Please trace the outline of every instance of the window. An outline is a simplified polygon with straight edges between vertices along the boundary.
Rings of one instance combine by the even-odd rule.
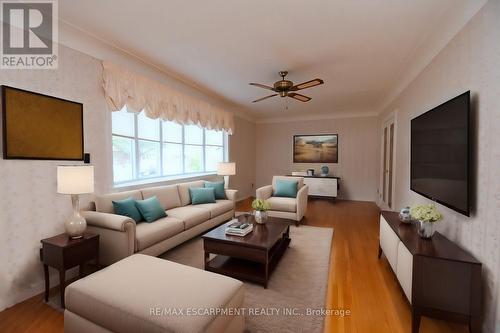
[[[217,164],[225,160],[227,136],[224,132],[205,129],[195,125],[181,125],[174,122],[151,119],[145,116],[143,112],[136,114],[127,112],[125,108],[120,111],[112,113],[112,134],[114,183],[117,184],[146,179],[216,172]]]

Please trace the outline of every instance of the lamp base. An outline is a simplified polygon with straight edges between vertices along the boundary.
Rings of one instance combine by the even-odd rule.
[[[87,226],[86,221],[82,216],[78,214],[73,216],[68,220],[65,223],[65,230],[68,235],[71,239],[75,239],[82,238]]]
[[[83,235],[79,235],[81,236],[76,236],[70,237],[72,236],[68,237],[72,240],[81,239],[83,238]]]
[[[68,220],[64,222],[65,230],[71,240],[72,239],[82,238],[87,226],[85,218],[80,215],[79,208],[79,199],[78,195],[71,195],[73,210],[73,216]]]

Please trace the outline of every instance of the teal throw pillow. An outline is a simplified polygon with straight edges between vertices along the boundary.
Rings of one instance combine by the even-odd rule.
[[[224,181],[218,182],[212,182],[206,181],[205,184],[205,188],[214,188],[215,198],[218,199],[226,199],[225,191],[224,186]]]
[[[136,223],[142,221],[142,216],[137,207],[136,208],[135,200],[131,197],[129,197],[129,198],[121,200],[113,201],[112,202],[115,214],[126,216],[132,218]]]
[[[274,196],[279,197],[285,197],[296,198],[298,190],[298,181],[294,180],[277,179],[275,185],[276,189],[275,190]]]
[[[159,201],[156,196],[154,196],[144,200],[136,200],[135,204],[143,217],[149,223],[153,222],[163,217],[166,217],[165,209],[162,207]]]
[[[191,198],[192,204],[194,205],[208,203],[215,203],[215,192],[214,188],[190,188],[189,190]]]

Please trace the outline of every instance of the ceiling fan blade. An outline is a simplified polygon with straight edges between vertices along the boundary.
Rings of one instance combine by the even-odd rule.
[[[253,103],[261,101],[271,97],[277,96],[279,94],[273,94],[268,96],[252,101],[252,103]]]
[[[294,91],[310,88],[319,85],[323,84],[325,82],[321,79],[318,78],[308,81],[295,85],[289,90]]]
[[[251,85],[262,88],[270,90],[275,91],[274,88],[263,84],[255,83],[248,83]]]
[[[288,93],[287,96],[293,98],[302,102],[307,102],[312,99],[311,98],[307,96],[296,93]]]

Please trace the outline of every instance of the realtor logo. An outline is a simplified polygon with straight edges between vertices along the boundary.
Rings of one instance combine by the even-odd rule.
[[[57,42],[58,36],[57,11],[57,4],[56,0],[38,0],[24,1],[2,0],[0,2],[2,26],[1,39],[1,59],[0,68],[5,69],[57,69],[58,58],[57,54],[58,46]]]

